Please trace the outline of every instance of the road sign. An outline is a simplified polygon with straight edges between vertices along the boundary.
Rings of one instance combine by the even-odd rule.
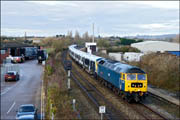
[[[99,106],[99,113],[105,113],[105,106]]]

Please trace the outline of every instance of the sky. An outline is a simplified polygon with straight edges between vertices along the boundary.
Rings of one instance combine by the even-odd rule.
[[[93,32],[92,27],[93,22],[94,24],[94,30],[95,36],[122,36],[149,35],[172,34],[179,34],[179,1],[115,1],[53,1],[1,1],[1,35],[12,36],[24,36],[25,31],[28,36],[54,36],[57,34],[67,34],[68,31],[72,31],[74,35],[76,29],[81,35],[87,31],[91,36]]]

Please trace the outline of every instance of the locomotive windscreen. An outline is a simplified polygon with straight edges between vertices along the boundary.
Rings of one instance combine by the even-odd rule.
[[[128,70],[128,73],[146,73],[144,71],[138,68],[132,68]]]

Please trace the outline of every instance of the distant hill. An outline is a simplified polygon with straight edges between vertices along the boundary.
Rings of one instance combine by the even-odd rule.
[[[143,35],[131,36],[127,36],[124,38],[138,39],[152,40],[167,40],[175,38],[177,35],[178,34],[165,34],[163,35]]]

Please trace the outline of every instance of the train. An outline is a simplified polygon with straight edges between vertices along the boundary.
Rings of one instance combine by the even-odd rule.
[[[121,97],[129,102],[136,101],[134,102],[139,102],[145,99],[148,94],[147,93],[147,75],[143,70],[138,67],[112,60],[108,59],[98,56],[88,53],[79,50],[77,45],[70,45],[68,48],[69,56],[76,62],[85,70],[90,74],[92,75],[99,81],[118,95],[123,96]]]

